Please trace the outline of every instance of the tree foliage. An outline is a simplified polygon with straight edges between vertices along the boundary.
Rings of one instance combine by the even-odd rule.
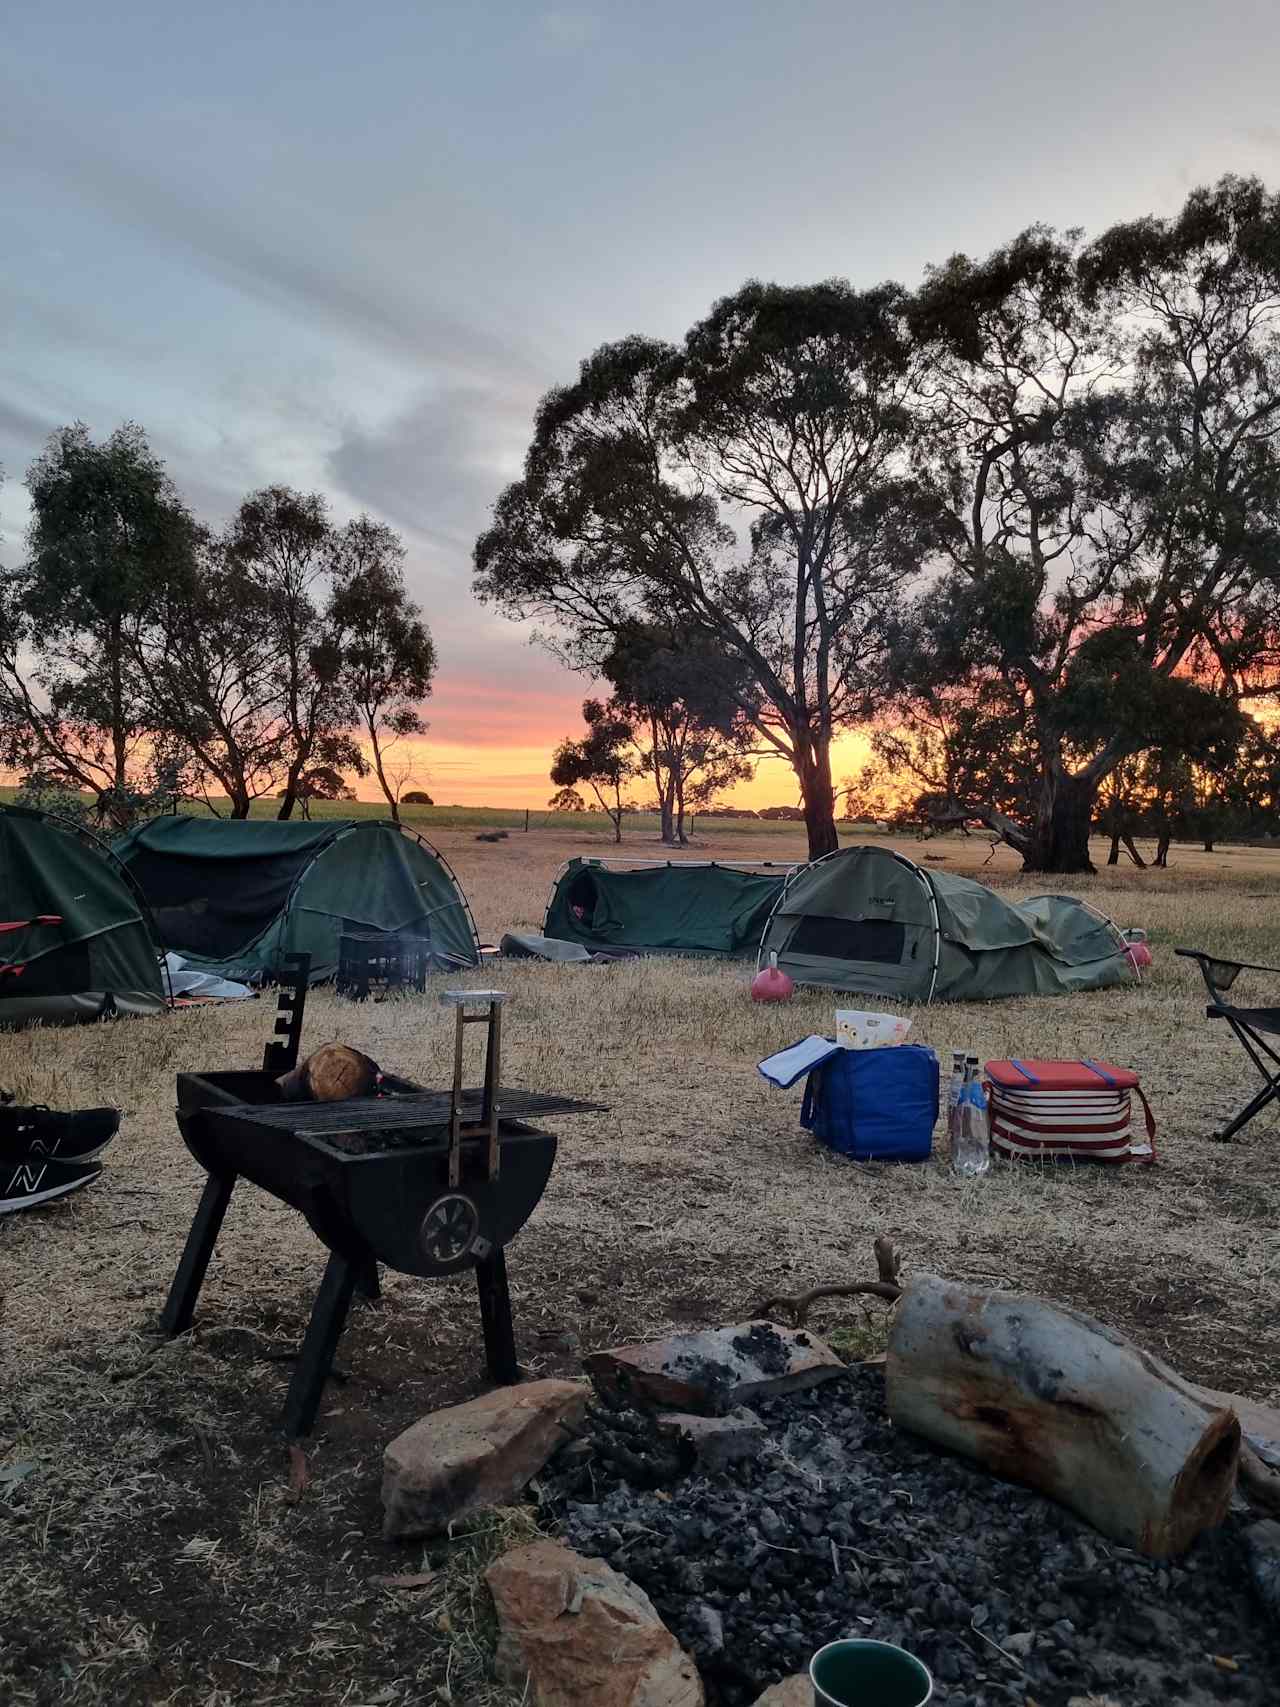
[[[743,669],[740,709],[764,747],[793,766],[805,801],[811,854],[836,847],[829,751],[834,735],[868,713],[877,672],[881,612],[910,564],[888,478],[909,428],[910,347],[904,333],[904,293],[892,285],[861,293],[834,281],[797,289],[750,282],[691,329],[681,349],[636,336],[603,347],[584,362],[576,385],[548,393],[539,410],[523,476],[503,493],[476,550],[476,593],[513,615],[549,622],[548,642],[573,664],[598,671],[628,625],[665,621],[693,628]]]
[[[425,729],[418,706],[429,691],[436,658],[429,632],[403,586],[403,549],[393,532],[365,517],[335,528],[323,497],[273,485],[249,496],[220,535],[195,522],[139,428],[127,423],[100,443],[80,424],[56,432],[28,475],[33,511],[24,563],[0,574],[0,764],[26,777],[29,794],[90,795],[92,819],[115,828],[178,797],[201,796],[215,809],[246,818],[255,800],[277,792],[283,818],[305,799],[307,777],[368,773],[364,741],[393,814],[410,770],[387,761],[397,740]]]
[[[1192,194],[1176,216],[1122,223],[1093,240],[1035,225],[982,261],[960,254],[930,271],[919,289],[749,285],[716,305],[677,348],[633,336],[596,351],[574,384],[543,399],[522,478],[505,491],[476,550],[477,592],[513,615],[541,619],[562,657],[596,673],[628,628],[672,621],[706,636],[744,671],[742,708],[760,745],[786,757],[798,774],[813,854],[834,847],[829,749],[836,730],[873,721],[883,762],[904,766],[929,794],[987,819],[1039,870],[1089,869],[1088,834],[1102,784],[1132,757],[1159,750],[1193,764],[1203,728],[1242,739],[1236,707],[1280,684],[1280,201],[1255,181],[1229,178]]]
[[[939,572],[900,628],[891,681],[905,704],[960,684],[991,686],[1000,716],[1012,705],[1036,760],[1035,799],[1013,825],[987,811],[1034,869],[1090,869],[1087,837],[1099,786],[1125,759],[1156,747],[1190,756],[1203,728],[1229,722],[1240,695],[1277,680],[1276,555],[1280,492],[1276,437],[1280,414],[1280,209],[1259,184],[1231,179],[1193,194],[1177,217],[1117,226],[1090,245],[1037,228],[980,264],[959,256],[931,275],[912,306],[912,328],[928,354],[914,485],[923,559]]]
[[[437,659],[433,640],[417,606],[408,599],[403,576],[404,548],[394,531],[362,515],[339,534],[334,590],[329,617],[340,638],[343,686],[356,720],[356,726],[369,743],[371,766],[396,822],[399,818],[399,799],[410,770],[394,766],[389,756],[397,744],[426,730],[420,707],[430,693]]]
[[[583,703],[582,712],[588,733],[577,741],[568,737],[556,748],[549,778],[560,792],[557,799],[586,784],[613,826],[615,843],[621,843],[623,815],[633,808],[626,791],[639,769],[633,750],[635,733],[632,724],[611,705],[590,698]]]
[[[633,724],[640,768],[654,781],[663,843],[686,844],[688,819],[728,787],[751,776],[748,757],[754,733],[744,707],[751,702],[751,682],[740,660],[724,653],[710,635],[665,623],[630,623],[621,629],[601,671],[615,689],[612,702]]]
[[[144,781],[148,747],[161,733],[144,683],[133,666],[128,634],[143,612],[190,573],[198,536],[196,525],[139,427],[128,422],[97,443],[82,423],[56,431],[27,474],[32,511],[24,563],[0,574],[0,760],[13,769],[92,797],[94,820],[117,828],[128,821]]]

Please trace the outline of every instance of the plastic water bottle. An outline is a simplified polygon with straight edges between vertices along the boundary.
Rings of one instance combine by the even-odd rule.
[[[957,1111],[965,1079],[965,1052],[953,1049],[951,1075],[948,1089],[947,1104],[947,1127],[949,1143],[953,1149],[957,1130]]]
[[[990,1167],[989,1117],[986,1096],[978,1074],[978,1058],[970,1056],[966,1062],[965,1077],[957,1110],[957,1132],[952,1151],[953,1169],[963,1177],[975,1177],[985,1174]]]

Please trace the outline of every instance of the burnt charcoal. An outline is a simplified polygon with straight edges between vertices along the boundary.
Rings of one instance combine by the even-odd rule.
[[[710,1707],[749,1707],[769,1684],[801,1670],[823,1642],[853,1633],[898,1642],[920,1655],[935,1673],[935,1707],[1065,1707],[1073,1696],[1110,1695],[1132,1707],[1166,1707],[1196,1685],[1203,1705],[1220,1700],[1259,1707],[1280,1701],[1280,1635],[1254,1595],[1241,1519],[1234,1516],[1180,1560],[1150,1562],[1113,1546],[1054,1504],[894,1431],[886,1418],[880,1372],[864,1367],[823,1386],[754,1403],[767,1432],[758,1456],[718,1468],[661,1461],[664,1442],[651,1417],[637,1411],[599,1410],[588,1422],[595,1449],[589,1500],[569,1474],[544,1476],[548,1513],[574,1548],[603,1556],[642,1587],[700,1665]],[[642,1487],[600,1449],[605,1438],[667,1479]],[[1214,1653],[1237,1659],[1237,1674],[1213,1666]]]

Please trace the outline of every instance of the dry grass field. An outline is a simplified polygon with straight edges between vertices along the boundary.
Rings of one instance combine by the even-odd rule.
[[[523,1515],[490,1516],[454,1542],[392,1551],[379,1540],[380,1448],[418,1415],[481,1390],[474,1286],[386,1276],[383,1300],[354,1309],[309,1454],[311,1484],[295,1504],[275,1419],[323,1262],[323,1252],[298,1216],[244,1185],[233,1201],[192,1334],[159,1349],[147,1330],[162,1304],[203,1179],[172,1121],[175,1072],[257,1063],[274,1004],[258,1001],[140,1021],[0,1037],[0,1083],[27,1101],[118,1104],[127,1112],[101,1181],[66,1204],[0,1221],[0,1557],[0,1700],[17,1705],[344,1703],[349,1707],[510,1701],[487,1677],[487,1622],[477,1571]],[[1104,1316],[1199,1379],[1264,1398],[1280,1397],[1280,1120],[1263,1115],[1230,1147],[1208,1135],[1252,1090],[1249,1066],[1228,1035],[1205,1020],[1198,974],[1170,951],[1185,942],[1280,965],[1280,853],[1176,848],[1168,872],[1117,870],[1061,885],[1150,934],[1156,965],[1143,987],[1061,999],[917,1011],[914,1038],[989,1055],[1100,1056],[1141,1068],[1160,1126],[1156,1169],[996,1168],[980,1182],[957,1181],[939,1160],[920,1167],[857,1166],[828,1158],[798,1128],[800,1090],[771,1092],[754,1071],[759,1057],[831,1022],[831,998],[803,995],[786,1008],[758,1008],[747,999],[748,967],[657,960],[584,968],[506,965],[508,1082],[602,1100],[610,1114],[559,1120],[560,1155],[544,1200],[509,1253],[521,1361],[539,1374],[573,1370],[583,1348],[743,1315],[763,1293],[869,1272],[873,1235],[890,1233],[911,1267],[1041,1290]],[[486,941],[510,927],[538,927],[553,871],[584,839],[556,829],[487,845],[460,827],[435,834],[464,883]],[[304,1046],[341,1036],[408,1077],[439,1084],[446,1074],[452,1016],[427,997],[355,1007],[321,991],[310,997]],[[976,837],[901,846],[1014,891],[1040,890]],[[794,831],[738,836],[728,824],[712,831],[709,851],[721,857],[801,857]],[[858,1308],[835,1301],[814,1322],[849,1347],[873,1336]],[[437,1574],[416,1591],[379,1585],[380,1575],[421,1571],[425,1559]]]

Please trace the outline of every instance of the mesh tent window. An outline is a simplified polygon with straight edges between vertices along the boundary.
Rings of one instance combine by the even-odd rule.
[[[894,965],[900,964],[906,956],[906,927],[893,921],[878,919],[851,920],[819,915],[803,916],[789,938],[788,948],[797,953]]]

